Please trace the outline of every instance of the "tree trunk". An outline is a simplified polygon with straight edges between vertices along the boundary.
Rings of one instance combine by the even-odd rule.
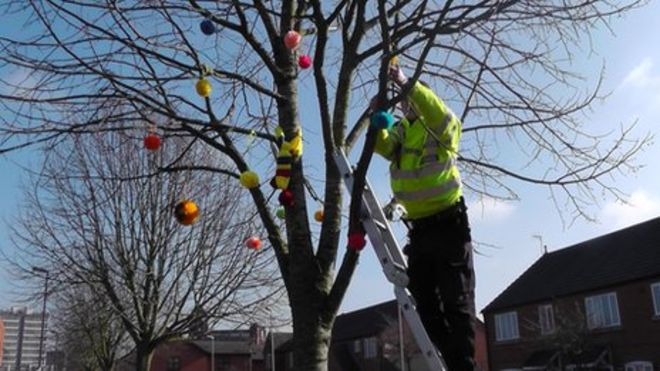
[[[152,355],[152,350],[150,347],[143,345],[138,345],[136,348],[136,356],[135,371],[150,371],[151,365]]]
[[[293,340],[294,370],[299,371],[328,371],[328,353],[331,336],[331,324],[322,323],[319,314],[312,311],[300,311],[293,314],[293,327],[294,335]]]

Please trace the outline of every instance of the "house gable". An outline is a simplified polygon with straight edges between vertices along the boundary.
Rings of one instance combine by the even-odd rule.
[[[498,311],[528,303],[539,302],[546,300],[660,275],[660,217],[544,255],[538,260],[493,301],[483,309],[483,313]]]

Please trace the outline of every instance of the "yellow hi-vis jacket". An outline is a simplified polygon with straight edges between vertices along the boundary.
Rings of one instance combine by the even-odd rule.
[[[448,208],[456,203],[462,195],[460,176],[456,163],[462,127],[461,122],[432,90],[417,82],[412,88],[408,98],[419,117],[411,123],[404,118],[389,130],[381,130],[378,135],[375,151],[390,161],[391,186],[395,197],[406,209],[408,219],[417,219],[432,215]]]

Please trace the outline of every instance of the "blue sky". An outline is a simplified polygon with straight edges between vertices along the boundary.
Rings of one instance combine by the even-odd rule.
[[[545,188],[522,186],[521,201],[513,203],[491,202],[476,203],[474,199],[469,199],[474,240],[488,245],[480,246],[475,260],[477,276],[477,310],[483,308],[541,255],[540,239],[552,251],[660,215],[660,175],[653,161],[660,158],[660,147],[654,144],[636,159],[647,166],[633,176],[618,177],[616,185],[631,196],[629,205],[619,204],[605,198],[596,212],[598,223],[591,223],[580,220],[569,226],[564,224],[554,207]],[[595,127],[611,130],[638,120],[635,132],[641,135],[648,132],[656,134],[660,116],[660,49],[656,47],[660,26],[656,19],[660,11],[660,2],[653,2],[641,10],[637,10],[614,22],[615,36],[604,30],[594,34],[592,41],[596,53],[576,60],[575,68],[594,79],[604,61],[606,67],[604,90],[614,92],[605,102],[594,105],[593,110],[585,120]],[[363,254],[355,276],[341,310],[345,312],[393,298],[391,287],[385,279],[375,258],[375,254],[367,248]],[[8,157],[0,157],[0,217],[9,222],[20,202],[20,169],[12,163],[30,161],[30,152],[21,152]],[[388,194],[384,162],[377,158],[370,173],[371,180],[384,198]],[[0,279],[0,307],[10,305],[17,299],[11,296],[10,278],[5,273]],[[0,247],[8,247],[8,227],[0,224]],[[406,238],[401,227],[396,226],[399,236],[402,242]],[[307,145],[308,154],[314,154],[314,149]],[[306,84],[311,85],[311,77],[307,76]],[[310,131],[318,133],[318,129],[312,127]]]

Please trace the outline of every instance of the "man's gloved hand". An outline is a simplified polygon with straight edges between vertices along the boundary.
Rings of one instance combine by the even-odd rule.
[[[394,81],[398,86],[402,86],[405,85],[408,81],[408,79],[403,72],[399,65],[395,64],[393,64],[389,66],[389,75],[393,82]]]

